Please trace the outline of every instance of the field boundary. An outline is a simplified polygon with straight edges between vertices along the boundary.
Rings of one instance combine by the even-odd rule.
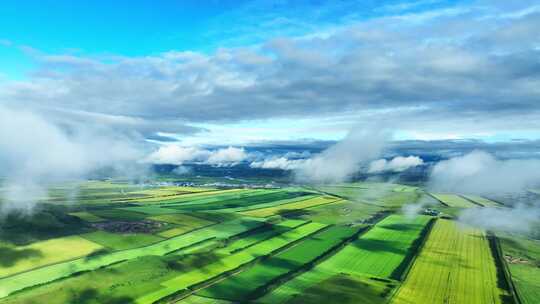
[[[411,245],[409,252],[400,264],[392,273],[390,276],[390,278],[400,281],[400,282],[404,280],[408,274],[416,258],[421,251],[437,219],[432,217],[422,230],[418,237]]]
[[[346,246],[359,237],[360,234],[364,233],[370,229],[370,225],[365,227],[362,227],[351,236],[345,239],[341,242],[326,251],[311,261],[302,265],[297,269],[292,270],[271,280],[271,281],[264,285],[256,289],[247,296],[249,300],[254,300],[259,298],[263,296],[277,287],[286,282],[301,274],[311,270],[319,264],[332,256]]]
[[[464,195],[458,194],[458,196],[480,207],[484,207],[482,208],[487,207],[478,202],[474,201],[473,200],[468,198]]]
[[[491,249],[493,257],[494,258],[497,270],[497,275],[498,279],[503,279],[505,286],[499,286],[499,288],[503,288],[509,292],[514,304],[522,304],[523,302],[520,297],[517,289],[512,279],[511,273],[505,260],[499,240],[494,233],[488,232],[487,235],[490,249]],[[505,297],[501,300],[505,303]]]
[[[439,199],[431,193],[429,192],[424,192],[428,194],[427,195],[431,197],[437,201],[442,205],[446,207],[450,207],[450,206]]]
[[[316,234],[326,230],[334,225],[327,225],[299,239],[293,241],[266,254],[257,257],[250,261],[240,265],[238,267],[222,272],[217,275],[200,282],[194,284],[184,289],[182,289],[161,298],[152,303],[166,303],[171,302],[175,303],[195,293],[200,290],[210,286],[229,277],[234,274],[239,273],[259,262],[269,258],[294,246],[306,239]]]

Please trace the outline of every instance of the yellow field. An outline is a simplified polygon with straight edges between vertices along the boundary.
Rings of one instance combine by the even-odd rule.
[[[391,304],[429,304],[434,303],[457,304],[496,304],[501,303],[500,295],[504,292],[498,288],[495,262],[490,249],[485,233],[481,230],[459,227],[457,223],[453,221],[439,219],[434,226],[424,247],[415,261],[404,283],[394,297]]]
[[[234,192],[245,191],[245,189],[229,189],[225,190],[216,190],[202,191],[175,195],[165,196],[161,196],[157,195],[149,197],[144,198],[140,198],[128,199],[134,201],[142,203],[161,203],[167,200],[172,200],[176,198],[196,198],[202,196],[208,196],[212,195],[229,193]],[[124,200],[127,201],[129,200]]]
[[[317,197],[310,199],[305,200],[287,204],[280,205],[272,207],[265,208],[252,210],[240,213],[247,216],[262,217],[266,217],[274,215],[279,213],[280,211],[287,210],[304,209],[325,204],[341,201],[341,199],[339,198],[329,196]]]
[[[38,267],[63,261],[87,255],[99,249],[103,248],[102,246],[78,236],[71,236],[67,237],[59,238],[33,243],[27,246],[11,247],[0,244],[0,254],[13,256],[12,261],[9,265],[0,264],[0,277],[4,277]]]

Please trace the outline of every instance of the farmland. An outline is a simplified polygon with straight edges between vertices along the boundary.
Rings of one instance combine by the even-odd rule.
[[[465,208],[477,207],[479,205],[477,205],[470,201],[458,195],[454,194],[450,194],[432,193],[431,195],[442,203],[450,207]]]
[[[538,243],[525,239],[515,243],[503,234],[498,239],[504,260],[497,260],[485,231],[460,228],[456,221],[425,215],[403,215],[401,206],[430,198],[421,188],[407,185],[375,183],[361,183],[269,189],[256,189],[171,186],[153,187],[95,181],[81,186],[73,206],[60,200],[69,194],[68,186],[54,188],[55,199],[47,202],[35,218],[8,218],[0,235],[0,302],[13,304],[43,302],[50,303],[150,303],[156,302],[203,303],[314,303],[327,302],[380,304],[391,303],[469,303],[464,299],[473,299],[477,303],[511,303],[510,290],[500,278],[501,268],[506,265],[515,290],[524,304],[534,303],[538,293]],[[433,196],[445,203],[435,207],[447,216],[469,207],[503,207],[499,203],[477,196],[447,194]],[[461,277],[486,283],[472,287],[474,292],[465,290]],[[449,288],[439,288],[432,284],[447,284]]]
[[[451,221],[440,219],[436,223],[428,238],[422,251],[415,261],[404,283],[394,297],[392,302],[397,304],[416,303],[502,303],[501,299],[504,293],[497,285],[497,269],[485,233],[475,229],[458,227],[456,223]]]

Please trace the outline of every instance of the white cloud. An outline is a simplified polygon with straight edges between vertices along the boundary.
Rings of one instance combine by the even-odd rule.
[[[227,147],[229,148],[219,149],[211,153],[206,162],[213,165],[233,165],[243,161],[247,158],[247,155],[243,148]]]
[[[210,151],[205,150],[194,147],[184,147],[176,145],[171,144],[162,146],[145,158],[145,162],[156,164],[164,164],[181,165],[187,162],[198,161],[202,161],[208,159]]]
[[[90,125],[82,125],[72,126],[67,130],[48,121],[46,117],[27,110],[8,108],[0,106],[0,175],[7,177],[3,186],[7,189],[3,194],[3,200],[2,209],[7,210],[15,209],[30,211],[38,199],[43,199],[47,197],[47,185],[67,179],[80,179],[95,170],[105,167],[131,166],[142,154],[142,147],[133,144],[132,140],[110,130],[101,133],[103,129]]]
[[[243,148],[230,147],[213,150],[209,150],[196,147],[186,147],[173,144],[169,144],[160,147],[145,158],[142,162],[156,164],[167,164],[180,165],[192,162],[197,163],[214,165],[219,166],[234,165],[245,160],[248,156],[248,155]]]
[[[303,165],[307,161],[303,159],[292,160],[285,157],[279,157],[275,158],[266,159],[261,161],[255,161],[250,164],[250,167],[255,168],[267,169],[271,169],[292,170],[297,169]]]
[[[368,173],[391,172],[402,172],[410,168],[418,166],[423,164],[423,160],[417,156],[410,156],[406,157],[398,156],[388,161],[385,159],[381,159],[371,162],[368,169]]]
[[[390,137],[387,131],[383,129],[374,127],[360,130],[354,129],[341,141],[330,147],[321,153],[316,155],[311,158],[304,161],[295,171],[296,177],[299,181],[317,183],[329,183],[342,182],[348,179],[364,165],[368,162],[379,156],[385,144]]]
[[[492,154],[477,150],[462,156],[456,157],[437,163],[434,167],[430,175],[429,188],[439,191],[449,191],[461,193],[472,193],[492,195],[511,193],[517,193],[540,183],[540,160],[536,159],[518,159],[502,160],[496,159]]]

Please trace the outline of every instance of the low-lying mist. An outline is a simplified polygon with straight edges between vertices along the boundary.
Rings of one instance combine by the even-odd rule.
[[[428,184],[429,191],[440,192],[450,192],[464,194],[475,194],[489,197],[513,197],[511,201],[504,202],[513,208],[472,208],[464,210],[458,217],[461,222],[477,227],[494,231],[501,231],[523,233],[529,233],[540,221],[540,202],[539,198],[526,202],[522,201],[519,194],[525,192],[529,188],[538,186],[540,181],[540,159],[515,159],[501,160],[486,152],[477,150],[464,155],[439,162],[433,167]]]
[[[142,155],[141,148],[134,144],[130,137],[110,130],[105,130],[99,126],[80,125],[72,126],[61,126],[48,121],[47,117],[28,110],[16,110],[0,106],[0,166],[3,179],[1,198],[0,213],[6,213],[13,210],[31,212],[37,200],[47,198],[48,186],[62,181],[82,179],[96,170],[107,167],[118,169],[125,175],[135,168],[139,169],[137,165],[133,165]]]
[[[294,171],[296,180],[303,183],[337,183],[349,180],[353,174],[359,171],[362,166],[366,166],[367,164],[380,156],[386,144],[391,137],[390,131],[380,128],[372,127],[363,129],[353,129],[344,139],[320,153],[306,160],[296,167]]]

